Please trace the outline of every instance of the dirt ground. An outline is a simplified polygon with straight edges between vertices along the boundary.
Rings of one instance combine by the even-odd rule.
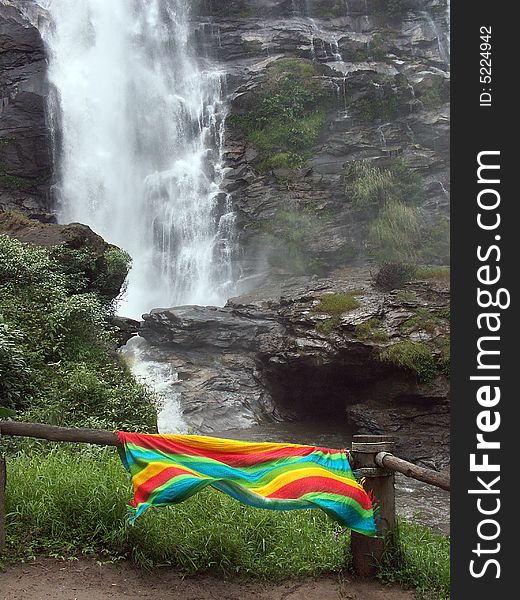
[[[126,600],[130,599],[179,600],[413,600],[415,593],[375,582],[365,582],[337,575],[332,575],[273,584],[227,581],[210,576],[183,578],[172,569],[164,569],[154,573],[146,573],[125,562],[102,565],[91,559],[67,562],[50,559],[40,559],[33,563],[10,565],[0,573],[0,600]]]

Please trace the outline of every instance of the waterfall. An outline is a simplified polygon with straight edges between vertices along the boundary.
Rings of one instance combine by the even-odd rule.
[[[231,291],[231,256],[233,215],[227,197],[218,190],[223,174],[223,124],[226,108],[223,98],[224,75],[209,62],[202,64],[193,57],[189,23],[189,0],[37,0],[49,14],[49,24],[42,33],[49,54],[49,79],[56,92],[49,108],[52,123],[59,123],[56,196],[60,222],[78,221],[87,224],[108,241],[125,249],[132,256],[133,264],[121,310],[125,315],[137,317],[154,307],[188,304],[224,304]]]
[[[134,260],[120,313],[136,318],[155,307],[166,307],[184,304],[222,305],[233,292],[232,258],[234,250],[234,217],[229,196],[220,190],[223,174],[223,149],[226,106],[223,97],[224,75],[207,59],[203,62],[194,59],[189,17],[190,0],[36,0],[48,14],[41,32],[48,52],[48,77],[53,89],[48,102],[49,120],[55,142],[56,191],[60,222],[84,222],[110,242],[124,248]],[[122,350],[136,377],[153,389],[161,402],[157,418],[160,431],[173,432],[186,429],[176,385],[177,374],[171,365],[151,359],[145,339],[133,337]]]

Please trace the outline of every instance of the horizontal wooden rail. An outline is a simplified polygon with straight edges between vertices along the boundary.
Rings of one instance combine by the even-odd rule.
[[[75,428],[68,428],[35,423],[29,423],[9,421],[0,421],[0,434],[5,435],[31,437],[60,442],[72,442],[87,443],[111,446],[119,446],[119,441],[117,435],[109,431],[93,429]]]
[[[113,446],[119,446],[118,438],[115,433],[103,430],[75,428],[68,428],[35,423],[29,423],[9,421],[0,421],[0,433],[4,435],[31,437],[60,442],[74,442]],[[424,468],[399,458],[388,452],[379,452],[376,457],[376,464],[380,467],[401,473],[407,476],[438,487],[450,491],[450,479],[449,475],[436,472],[430,469]],[[377,444],[373,449],[377,451]]]
[[[400,473],[406,476],[440,488],[444,490],[450,491],[450,476],[447,474],[440,473],[431,469],[424,468],[399,458],[388,452],[380,452],[375,456],[375,461],[378,466],[384,468]]]

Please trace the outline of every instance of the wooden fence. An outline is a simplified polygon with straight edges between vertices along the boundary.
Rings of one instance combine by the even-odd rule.
[[[394,471],[445,490],[450,490],[450,479],[449,475],[420,467],[393,455],[395,443],[391,436],[377,435],[357,435],[353,437],[350,461],[357,474],[365,478],[365,488],[372,492],[379,507],[378,537],[372,538],[352,532],[351,543],[354,569],[360,577],[374,577],[384,551],[393,541],[393,531],[395,527],[395,496]],[[102,430],[60,427],[34,423],[26,423],[10,421],[0,421],[0,435],[31,437],[58,442],[72,442],[87,443],[108,446],[119,446],[117,434]],[[5,545],[5,504],[6,464],[4,458],[0,456],[0,555]]]

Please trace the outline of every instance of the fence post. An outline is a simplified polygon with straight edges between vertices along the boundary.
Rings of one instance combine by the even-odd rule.
[[[353,466],[358,475],[366,478],[365,489],[373,494],[375,501],[379,508],[378,529],[378,538],[373,538],[352,532],[351,539],[351,547],[354,571],[361,577],[368,578],[375,577],[385,549],[392,543],[392,533],[395,526],[395,499],[394,476],[393,472],[377,466],[375,458],[379,452],[394,452],[395,441],[391,436],[379,435],[353,435],[352,450]]]

